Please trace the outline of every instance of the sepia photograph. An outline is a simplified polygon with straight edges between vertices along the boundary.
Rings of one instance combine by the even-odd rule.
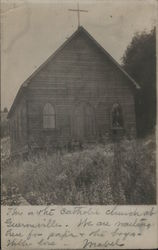
[[[73,1],[2,1],[1,10],[1,25],[2,29],[1,50],[2,65],[1,80],[1,165],[2,195],[1,202],[2,206],[60,205],[156,205],[156,1],[123,0]]]

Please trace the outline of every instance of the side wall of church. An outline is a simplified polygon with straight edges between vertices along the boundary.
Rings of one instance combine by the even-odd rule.
[[[11,152],[14,156],[14,154],[19,154],[24,152],[27,151],[27,140],[28,136],[27,132],[27,107],[26,98],[22,97],[24,98],[19,99],[21,100],[16,104],[16,108],[9,119],[10,140],[11,146]]]

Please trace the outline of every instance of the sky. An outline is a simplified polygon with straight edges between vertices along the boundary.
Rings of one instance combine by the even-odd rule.
[[[1,110],[5,107],[10,108],[21,84],[77,29],[78,24],[77,13],[68,10],[76,8],[79,1],[80,9],[89,10],[85,13],[81,13],[81,24],[111,55],[115,60],[121,63],[121,59],[134,34],[138,32],[146,31],[149,32],[156,22],[156,1],[148,0],[92,0],[87,1],[83,0],[77,1],[57,0],[59,1],[49,0],[2,0],[1,11]]]

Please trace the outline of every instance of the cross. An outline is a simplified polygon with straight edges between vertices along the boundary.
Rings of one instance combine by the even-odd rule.
[[[89,12],[87,10],[83,10],[79,9],[79,4],[78,2],[78,6],[77,4],[78,8],[76,9],[69,9],[69,11],[75,11],[79,13],[77,13],[78,15],[78,28],[80,25],[80,12]]]

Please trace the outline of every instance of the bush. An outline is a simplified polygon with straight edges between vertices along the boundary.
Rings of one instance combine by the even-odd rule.
[[[98,204],[102,205],[111,204],[148,204],[155,203],[155,192],[156,188],[155,171],[155,145],[152,137],[151,141],[149,138],[146,140],[125,140],[105,145],[102,144],[86,146],[84,150],[64,154],[56,153],[31,156],[25,162],[23,159],[15,160],[7,166],[4,166],[2,170],[2,181],[5,188],[5,192],[2,191],[2,198],[7,196],[11,197],[10,190],[16,185],[18,196],[20,191],[20,195],[28,202],[33,205],[68,204],[76,205],[91,204]],[[15,195],[12,204],[15,204]],[[7,203],[6,198],[4,203]]]

